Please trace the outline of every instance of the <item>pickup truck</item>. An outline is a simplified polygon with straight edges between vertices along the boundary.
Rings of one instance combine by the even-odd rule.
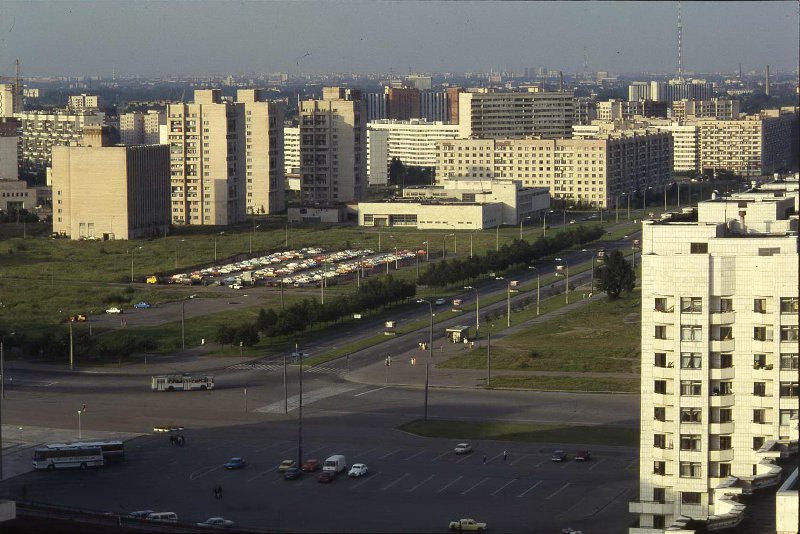
[[[449,530],[466,531],[483,531],[487,530],[487,524],[477,522],[473,519],[461,519],[457,521],[451,521],[449,525]]]

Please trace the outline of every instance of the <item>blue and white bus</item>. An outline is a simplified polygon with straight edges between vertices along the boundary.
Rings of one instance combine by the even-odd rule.
[[[105,465],[102,449],[98,446],[60,446],[56,445],[37,448],[34,452],[33,460],[32,462],[33,468],[38,470],[77,467],[84,470],[90,467],[97,467]]]
[[[105,461],[116,461],[123,460],[125,456],[124,445],[122,441],[114,440],[109,441],[94,441],[74,442],[51,444],[44,445],[49,448],[82,447],[100,447]]]

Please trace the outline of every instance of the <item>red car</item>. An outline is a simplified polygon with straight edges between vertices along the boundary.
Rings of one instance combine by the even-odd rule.
[[[589,451],[587,450],[580,450],[576,452],[575,457],[575,461],[587,461],[591,460],[591,456]]]
[[[318,482],[323,483],[330,483],[334,481],[336,477],[336,473],[331,471],[328,471],[321,473],[318,478]]]
[[[305,472],[314,472],[320,469],[320,464],[318,460],[314,459],[308,459],[304,464],[303,462],[301,469]]]

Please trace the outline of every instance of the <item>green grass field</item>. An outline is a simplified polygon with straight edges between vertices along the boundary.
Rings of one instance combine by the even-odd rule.
[[[635,447],[639,443],[639,429],[605,426],[579,426],[544,424],[536,424],[434,420],[416,420],[402,425],[397,429],[424,437],[446,438],[457,440],[487,440],[566,444],[605,445]]]

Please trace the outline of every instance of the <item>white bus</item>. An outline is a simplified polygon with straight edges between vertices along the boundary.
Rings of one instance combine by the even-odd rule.
[[[90,467],[104,466],[104,460],[102,450],[99,446],[51,446],[47,447],[37,448],[34,452],[32,464],[34,469],[40,470],[45,469],[53,470],[59,468],[79,467],[81,470]]]
[[[105,462],[123,460],[125,456],[124,445],[122,441],[93,441],[91,442],[74,442],[59,444],[49,444],[44,447],[51,449],[60,449],[70,447],[100,447]]]
[[[209,390],[214,388],[214,378],[210,376],[169,375],[152,376],[152,391],[178,391],[201,390]]]

